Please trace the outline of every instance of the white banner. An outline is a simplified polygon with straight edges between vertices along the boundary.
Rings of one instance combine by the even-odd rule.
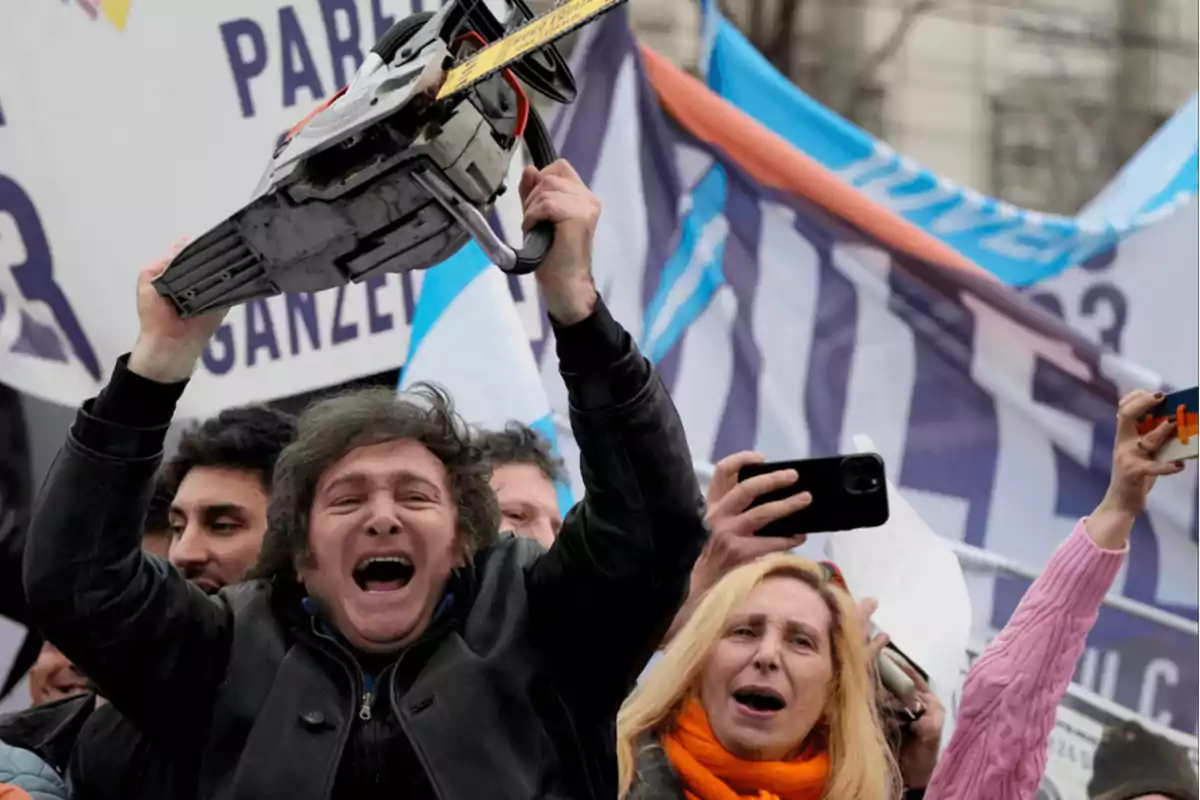
[[[98,391],[117,356],[131,348],[137,333],[134,293],[136,270],[160,257],[178,236],[198,236],[246,202],[281,134],[349,80],[364,54],[390,24],[435,0],[301,0],[291,3],[244,0],[151,3],[90,0],[69,3],[24,0],[7,4],[0,32],[0,381],[60,404],[75,405]],[[413,280],[391,275],[312,296],[278,297],[232,309],[182,403],[183,415],[206,415],[224,407],[294,394],[401,366],[406,353],[419,273]],[[517,203],[515,190],[504,199]]]
[[[1189,202],[1121,241],[1113,250],[1032,287],[1028,295],[1090,339],[1159,374],[1174,388],[1189,388],[1197,384],[1197,365],[1200,360],[1200,342],[1197,337],[1197,296],[1200,291],[1200,272],[1197,268],[1200,246],[1200,199],[1193,197]]]

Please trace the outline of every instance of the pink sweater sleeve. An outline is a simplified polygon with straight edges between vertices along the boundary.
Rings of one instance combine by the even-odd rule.
[[[1117,576],[1127,550],[1106,551],[1093,544],[1081,521],[1067,540],[1058,548],[1043,572],[1026,593],[1008,623],[976,661],[966,679],[955,730],[927,790],[925,800],[1033,800],[1045,769],[1050,735],[1055,723],[1057,705],[1064,696],[1104,597]]]

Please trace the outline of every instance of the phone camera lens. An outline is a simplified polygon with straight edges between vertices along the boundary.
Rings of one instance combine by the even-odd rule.
[[[878,465],[875,459],[862,457],[846,459],[843,463],[843,480],[846,491],[850,494],[866,494],[878,491],[882,484],[882,479],[879,474]]]

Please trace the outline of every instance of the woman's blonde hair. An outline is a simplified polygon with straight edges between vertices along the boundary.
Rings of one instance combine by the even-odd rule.
[[[797,556],[785,554],[763,558],[732,571],[708,591],[689,620],[667,647],[662,658],[623,704],[617,719],[617,745],[620,797],[625,799],[636,777],[636,749],[644,735],[660,736],[666,732],[684,700],[694,695],[701,672],[718,642],[723,638],[730,617],[742,606],[755,588],[767,578],[789,577],[800,581],[816,590],[831,612],[830,638],[832,646],[833,684],[826,714],[820,726],[831,759],[831,775],[824,797],[840,800],[886,800],[898,797],[901,789],[896,763],[888,748],[875,703],[874,678],[868,666],[865,635],[858,622],[854,602],[847,593],[827,580],[819,564]]]

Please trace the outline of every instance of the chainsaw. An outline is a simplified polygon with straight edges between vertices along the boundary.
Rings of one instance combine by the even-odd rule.
[[[625,0],[569,0],[536,18],[523,0],[452,0],[436,12],[417,13],[395,23],[377,43],[349,83],[290,130],[279,143],[249,203],[183,248],[153,285],[185,318],[286,292],[314,292],[388,273],[426,269],[447,260],[473,238],[491,262],[509,274],[527,274],[538,267],[553,244],[554,228],[548,221],[532,227],[519,250],[510,247],[488,222],[488,213],[504,191],[510,164],[523,140],[533,166],[543,169],[557,158],[553,141],[523,87],[564,105],[576,99],[575,80],[554,41],[619,5]],[[507,19],[496,15],[497,6],[507,11]]]

